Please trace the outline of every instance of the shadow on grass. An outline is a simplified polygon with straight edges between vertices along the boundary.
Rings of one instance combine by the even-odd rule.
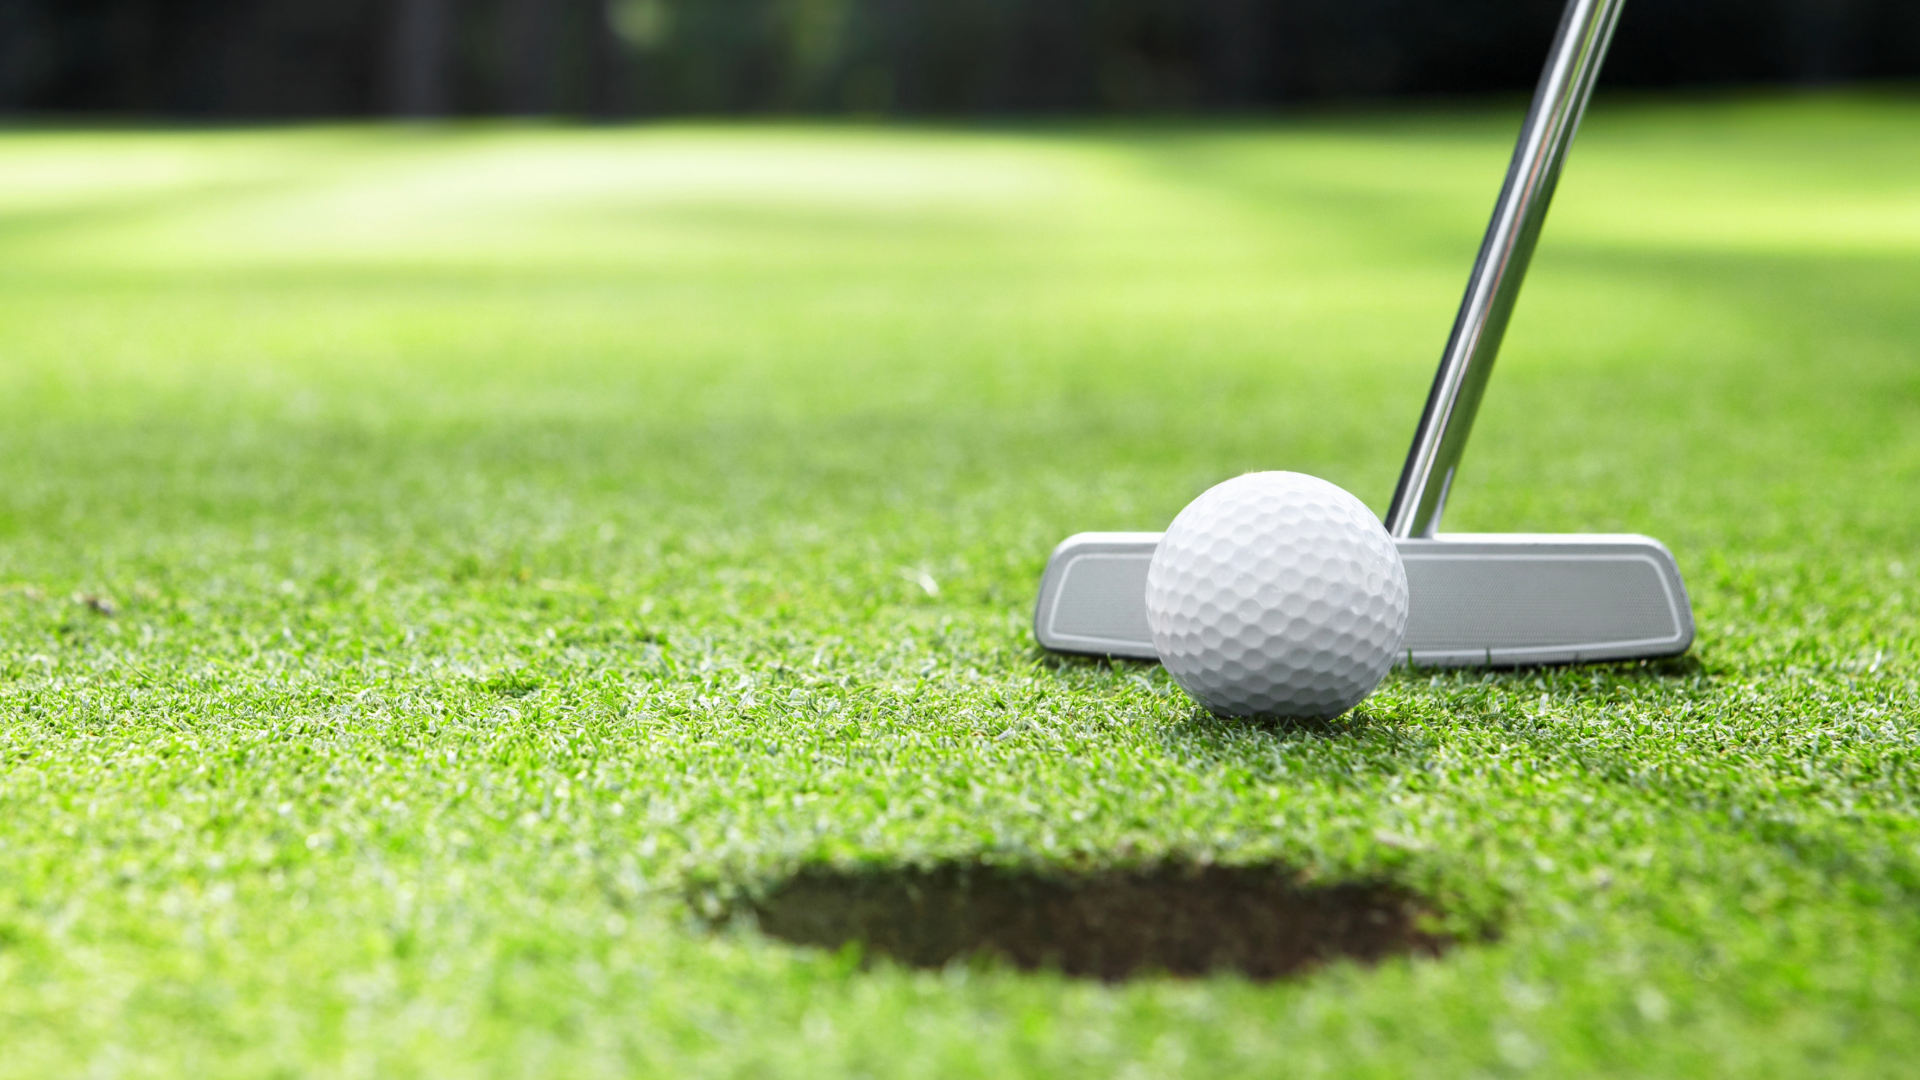
[[[1161,667],[1158,659],[1137,659],[1121,657],[1051,652],[1036,645],[1027,649],[1028,661],[1036,667],[1056,672],[1077,671],[1110,671],[1120,673],[1137,673]]]
[[[1405,678],[1440,678],[1458,681],[1510,681],[1541,678],[1558,679],[1573,676],[1588,678],[1599,676],[1620,681],[1647,680],[1683,680],[1708,676],[1714,673],[1691,652],[1679,656],[1633,661],[1570,663],[1544,665],[1451,667],[1398,667],[1393,674]]]
[[[1454,943],[1436,927],[1438,906],[1401,886],[1383,881],[1309,882],[1291,868],[1274,865],[1229,867],[1168,864],[1155,867],[1082,872],[1009,868],[970,863],[946,863],[927,868],[804,869],[756,898],[743,898],[719,914],[718,923],[749,917],[763,932],[791,943],[837,949],[855,945],[867,959],[884,957],[909,966],[938,969],[963,958],[984,957],[1024,970],[1046,970],[1112,982],[1142,975],[1200,976],[1230,972],[1255,980],[1277,979],[1341,959],[1370,963],[1398,955],[1438,955]]]
[[[1269,716],[1239,717],[1217,715],[1196,703],[1178,725],[1185,734],[1199,736],[1265,735],[1279,741],[1340,740],[1349,741],[1393,735],[1399,727],[1358,707],[1334,718],[1293,718]]]

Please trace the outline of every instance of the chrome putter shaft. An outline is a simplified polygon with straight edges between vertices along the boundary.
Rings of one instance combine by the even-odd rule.
[[[1641,535],[1438,534],[1439,522],[1565,158],[1591,94],[1624,0],[1569,0],[1510,165],[1385,521],[1407,568],[1410,592],[1407,662],[1457,666],[1579,662],[1677,655],[1689,647],[1695,633],[1690,604],[1676,563],[1663,544]],[[1145,620],[1145,579],[1159,533],[1081,533],[1057,546],[1043,576],[1035,616],[1035,638],[1047,649],[1152,660],[1156,655]]]
[[[1570,0],[1524,125],[1384,524],[1395,538],[1431,538],[1436,535],[1444,505],[1548,211],[1561,169],[1589,100],[1624,0]]]

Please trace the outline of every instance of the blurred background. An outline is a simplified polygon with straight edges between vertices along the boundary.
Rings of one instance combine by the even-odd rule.
[[[14,115],[95,113],[120,116],[270,118],[345,116],[560,115],[612,118],[671,114],[786,113],[941,115],[1234,111],[1329,100],[1514,91],[1532,86],[1562,0],[0,0],[0,110]],[[1920,76],[1920,3],[1907,0],[1640,0],[1629,4],[1606,71],[1609,85],[1652,88],[1860,81]]]

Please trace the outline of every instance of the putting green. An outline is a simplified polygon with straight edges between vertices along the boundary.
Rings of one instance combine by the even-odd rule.
[[[1518,107],[1187,126],[970,129],[776,126],[321,128],[257,131],[7,130],[0,144],[0,1076],[1149,1075],[1897,1075],[1920,1053],[1920,549],[1920,99],[1890,95],[1616,104],[1603,97],[1576,147],[1449,511],[1454,530],[1650,532],[1676,551],[1701,627],[1690,657],[1650,666],[1393,676],[1359,711],[1326,726],[1224,722],[1202,715],[1155,666],[1048,658],[1031,645],[1028,608],[1048,549],[1070,531],[1157,528],[1210,483],[1255,467],[1315,472],[1384,509],[1518,124]],[[1177,862],[1296,871],[1301,885],[1370,882],[1426,898],[1425,932],[1469,941],[1439,957],[1336,964],[1280,981],[1153,978],[1112,985],[974,960],[931,971],[789,944],[704,916],[777,891],[790,874],[1108,873]]]

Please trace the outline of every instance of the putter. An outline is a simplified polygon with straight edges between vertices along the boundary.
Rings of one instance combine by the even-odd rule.
[[[1688,596],[1673,555],[1655,538],[1628,534],[1440,534],[1440,518],[1564,161],[1618,20],[1623,0],[1569,0],[1524,125],[1385,521],[1406,567],[1411,600],[1403,661],[1416,666],[1506,666],[1624,660],[1679,655],[1691,645],[1695,630]],[[1035,616],[1035,638],[1048,650],[1141,659],[1157,659],[1146,617],[1144,582],[1160,533],[1080,533],[1056,547],[1043,575]]]

